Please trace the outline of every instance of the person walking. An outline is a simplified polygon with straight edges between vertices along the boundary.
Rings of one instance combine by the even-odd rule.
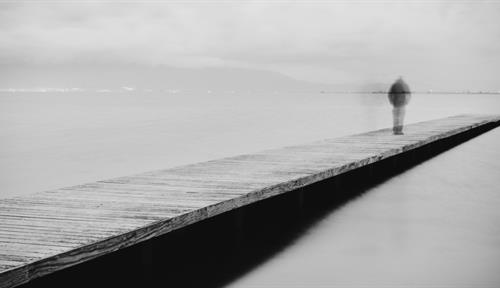
[[[402,78],[400,76],[390,88],[388,95],[389,100],[393,107],[392,114],[393,112],[393,133],[396,135],[403,135],[403,129],[405,113],[405,106],[409,103],[411,96],[410,88]]]

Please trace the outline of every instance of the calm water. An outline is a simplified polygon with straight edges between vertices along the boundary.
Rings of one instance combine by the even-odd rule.
[[[498,150],[500,142],[500,129],[497,128],[419,165],[369,190],[362,196],[329,213],[290,246],[231,284],[227,287],[500,287],[500,179],[500,154]]]
[[[0,198],[24,194],[227,156],[384,128],[391,124],[391,112],[385,95],[295,94],[215,94],[197,95],[141,93],[0,93]],[[229,286],[236,287],[326,287],[407,285],[497,286],[500,282],[500,218],[499,161],[500,130],[496,129],[465,143],[373,188],[362,197],[331,213],[288,248]],[[500,113],[500,95],[440,95],[416,94],[407,110],[407,123],[415,122],[464,113]]]

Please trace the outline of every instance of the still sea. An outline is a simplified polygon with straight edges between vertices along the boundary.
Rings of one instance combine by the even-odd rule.
[[[303,143],[384,128],[391,125],[391,109],[384,94],[277,93],[162,93],[133,91],[104,93],[84,92],[20,93],[0,92],[0,199],[110,178],[284,146]],[[367,193],[330,213],[291,245],[232,283],[229,287],[367,287],[407,286],[500,287],[500,132],[497,128],[464,143],[369,189]],[[500,94],[414,94],[407,110],[406,122],[410,123],[469,113],[500,114]]]

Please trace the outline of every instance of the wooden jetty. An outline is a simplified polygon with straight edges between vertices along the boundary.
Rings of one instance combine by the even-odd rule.
[[[443,139],[487,126],[499,126],[500,116],[463,115],[442,119],[412,124],[405,127],[405,135],[393,135],[391,129],[384,129],[356,135],[319,141],[313,143],[270,150],[130,176],[123,177],[0,200],[0,287],[13,287],[51,273],[121,249],[239,207],[321,181],[360,167],[427,145],[432,145]]]

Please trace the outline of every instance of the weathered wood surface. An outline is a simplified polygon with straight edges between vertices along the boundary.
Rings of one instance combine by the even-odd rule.
[[[391,128],[350,136],[232,157],[168,169],[37,193],[29,196],[0,199],[0,287],[12,287],[49,273],[77,264],[236,208],[317,182],[368,164],[492,122],[500,122],[500,116],[464,115],[408,125],[403,136],[392,135]]]

